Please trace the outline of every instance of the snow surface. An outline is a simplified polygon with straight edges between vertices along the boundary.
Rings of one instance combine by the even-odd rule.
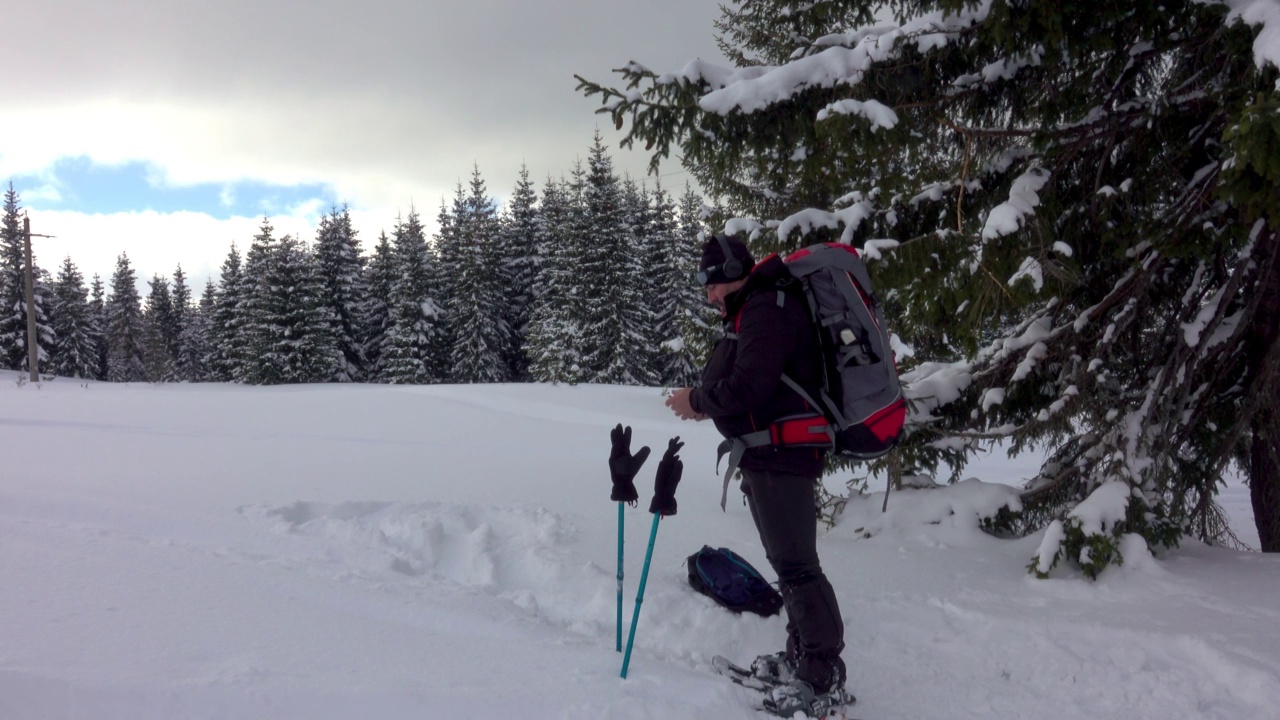
[[[712,674],[708,661],[716,653],[743,660],[782,647],[784,621],[731,615],[688,588],[683,559],[705,543],[730,547],[767,569],[745,506],[718,510],[714,428],[671,418],[657,389],[604,386],[330,386],[117,385],[57,380],[34,386],[0,372],[0,415],[6,459],[0,495],[0,716],[3,720],[230,718],[510,718],[739,719],[755,717],[752,694]],[[1213,548],[1191,542],[1152,561],[1140,539],[1124,539],[1126,562],[1091,582],[1064,562],[1044,581],[1026,574],[1042,536],[1002,541],[978,531],[978,516],[1011,498],[1013,485],[1035,472],[1036,458],[992,455],[969,467],[976,479],[954,486],[896,492],[855,497],[836,528],[820,536],[820,551],[845,613],[850,688],[859,696],[856,715],[871,720],[1173,718],[1270,719],[1280,702],[1280,557]],[[615,637],[617,504],[608,501],[608,430],[619,421],[633,426],[635,442],[660,450],[672,434],[686,439],[678,512],[659,526],[628,679],[622,681]],[[642,507],[626,511],[626,618],[630,618],[651,520],[646,508],[657,461],[650,459],[637,478]],[[1235,484],[1223,496],[1243,538],[1252,533],[1247,494]]]

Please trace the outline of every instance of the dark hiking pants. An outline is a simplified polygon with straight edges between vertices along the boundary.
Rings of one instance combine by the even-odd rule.
[[[777,575],[787,614],[787,656],[797,664],[799,677],[820,693],[845,682],[845,666],[839,655],[843,648],[843,623],[833,589],[821,568],[816,548],[817,525],[815,479],[797,475],[744,469],[742,486],[768,560]]]

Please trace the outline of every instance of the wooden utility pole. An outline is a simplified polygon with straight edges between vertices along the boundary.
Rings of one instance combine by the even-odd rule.
[[[34,295],[34,278],[31,237],[29,217],[24,214],[23,226],[25,250],[25,280],[26,290],[25,295],[27,323],[27,337],[29,376],[30,382],[34,383],[39,381],[38,368],[38,358],[39,352],[37,336],[37,328]],[[54,237],[46,235],[36,235],[36,237]]]

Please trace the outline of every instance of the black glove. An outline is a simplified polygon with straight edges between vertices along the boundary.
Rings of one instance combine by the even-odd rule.
[[[649,512],[666,516],[671,516],[677,514],[677,504],[675,498],[675,492],[682,475],[683,464],[677,454],[683,445],[678,436],[670,439],[668,448],[659,464],[655,480],[655,493],[651,503]]]
[[[625,428],[619,423],[611,432],[612,449],[610,454],[609,465],[613,486],[611,500],[634,504],[639,497],[632,480],[650,454],[650,448],[646,446],[640,448],[634,456],[630,453],[630,444],[632,431],[629,426]]]

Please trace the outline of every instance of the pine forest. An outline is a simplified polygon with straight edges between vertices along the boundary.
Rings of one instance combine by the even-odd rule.
[[[69,256],[53,277],[36,264],[34,292],[41,376],[128,382],[234,382],[252,384],[367,382],[400,384],[538,382],[682,385],[694,383],[713,325],[694,279],[700,235],[707,226],[703,199],[687,186],[678,198],[663,188],[619,177],[598,135],[585,161],[564,178],[548,178],[539,188],[524,169],[505,207],[499,208],[477,167],[438,213],[438,231],[429,238],[418,210],[412,207],[365,247],[345,207],[330,209],[310,240],[276,233],[268,217],[244,248],[232,244],[218,275],[202,288],[191,288],[181,267],[145,280],[144,292],[125,252],[120,254],[112,277],[86,279]],[[28,358],[21,198],[11,184],[4,198],[0,267],[0,350],[5,369],[27,370]]]

